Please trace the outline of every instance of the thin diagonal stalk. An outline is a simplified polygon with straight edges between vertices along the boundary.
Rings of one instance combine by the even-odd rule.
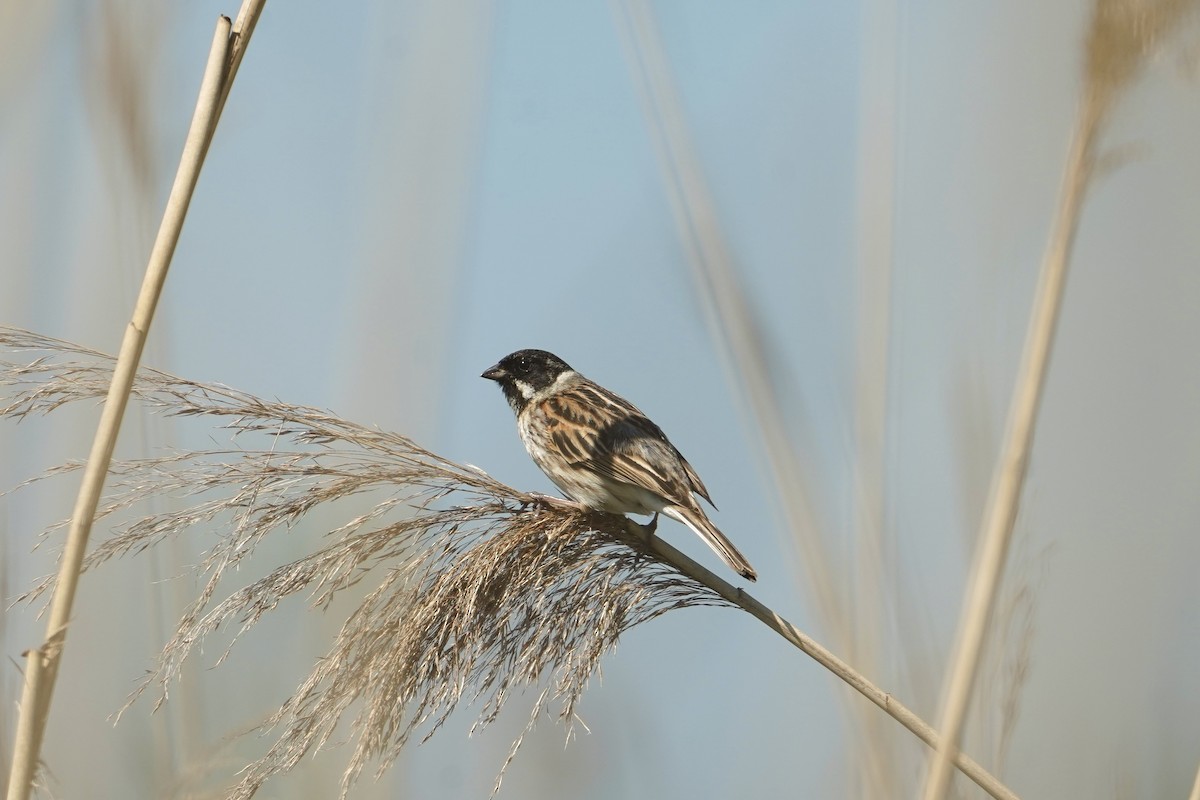
[[[125,336],[75,505],[51,605],[45,641],[29,654],[7,794],[10,800],[25,800],[32,790],[44,732],[86,546],[140,359],[172,258],[229,83],[255,22],[243,15],[238,18],[245,28],[232,36],[229,18],[219,17],[196,106],[175,179],[151,254],[139,296]],[[248,1],[243,11],[252,6],[262,6]]]
[[[1195,781],[1189,796],[1189,800],[1200,800],[1200,768],[1198,768]]]
[[[809,636],[740,588],[734,586],[656,536],[650,544],[660,558],[691,578],[713,590],[724,599],[755,617],[891,716],[936,751],[943,739],[936,730],[888,693],[884,691]],[[986,792],[998,800],[1018,800],[1018,796],[971,758],[956,750],[952,763]]]

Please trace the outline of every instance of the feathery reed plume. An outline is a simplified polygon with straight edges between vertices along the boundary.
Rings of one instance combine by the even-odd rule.
[[[152,370],[140,371],[132,393],[145,407],[172,416],[208,416],[220,419],[234,439],[266,433],[273,441],[268,449],[215,449],[116,462],[97,518],[110,516],[156,494],[195,499],[187,508],[146,517],[124,526],[86,555],[85,571],[119,555],[141,551],[199,525],[226,519],[223,536],[196,565],[204,586],[134,698],[152,683],[160,687],[159,703],[192,649],[223,627],[236,626],[235,641],[287,596],[305,592],[314,606],[324,608],[343,590],[373,575],[377,584],[347,619],[329,651],[288,701],[263,724],[279,735],[267,754],[248,768],[230,797],[248,798],[272,775],[295,767],[304,754],[328,741],[354,703],[354,747],[343,781],[343,797],[368,763],[385,770],[417,731],[428,738],[462,701],[482,704],[477,727],[491,722],[514,691],[550,680],[533,704],[528,728],[553,705],[568,727],[587,681],[623,631],[670,610],[697,605],[731,605],[716,592],[655,558],[648,542],[620,517],[577,510],[510,489],[481,472],[443,459],[397,434],[359,426],[314,409],[267,402],[227,388],[198,384]],[[0,345],[53,352],[26,365],[0,363],[0,415],[18,418],[50,412],[68,402],[104,397],[113,365],[107,356],[37,335],[0,330]],[[366,510],[329,533],[327,545],[215,601],[222,580],[270,534],[288,529],[318,505],[373,491],[381,492]],[[53,587],[49,578],[24,596],[33,599]],[[72,463],[50,474],[80,468]]]
[[[267,754],[249,766],[229,797],[248,798],[271,776],[289,770],[307,753],[329,741],[345,722],[355,740],[341,786],[343,798],[368,764],[385,771],[413,735],[431,736],[463,700],[481,707],[477,727],[491,723],[514,692],[548,683],[536,696],[528,723],[501,768],[495,788],[525,735],[542,714],[554,707],[569,729],[586,682],[625,630],[673,609],[697,606],[739,606],[881,708],[933,748],[939,734],[897,700],[764,605],[624,517],[583,510],[571,503],[516,491],[473,468],[437,456],[403,436],[346,422],[320,410],[266,401],[224,387],[200,384],[144,369],[133,383],[132,394],[146,409],[170,416],[220,419],[234,443],[229,447],[117,462],[98,515],[108,518],[151,496],[168,493],[193,502],[184,510],[154,514],[123,526],[86,556],[84,569],[150,547],[200,524],[222,523],[225,531],[194,569],[205,585],[132,700],[157,683],[161,702],[193,648],[224,627],[236,628],[230,646],[286,597],[305,592],[314,607],[328,609],[337,594],[363,581],[375,584],[343,625],[332,647],[289,699],[258,728],[276,737]],[[102,354],[35,334],[0,327],[0,347],[47,353],[28,364],[0,362],[0,416],[20,418],[52,411],[64,404],[104,396],[113,360]],[[266,536],[289,529],[316,507],[354,497],[369,507],[328,533],[329,544],[214,602],[223,577],[247,560]],[[955,765],[996,799],[1017,800],[1015,795],[970,758],[958,752]],[[251,450],[237,445],[263,436],[272,446]],[[31,600],[53,587],[49,579],[25,595]],[[72,463],[47,474],[79,468]]]
[[[1101,133],[1114,103],[1133,80],[1157,45],[1199,4],[1194,0],[1096,0],[1085,41],[1084,88],[1078,109],[1053,227],[1043,258],[1021,360],[1010,403],[1007,428],[993,476],[988,504],[981,526],[975,560],[964,598],[959,630],[946,673],[941,724],[944,740],[930,760],[923,796],[927,800],[942,800],[949,791],[952,761],[961,736],[1007,556],[1031,452],[1040,403],[1065,288],[1066,275],[1086,193],[1098,166]]]

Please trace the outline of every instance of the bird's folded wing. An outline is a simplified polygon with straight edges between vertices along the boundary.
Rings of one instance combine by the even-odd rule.
[[[547,411],[562,421],[551,430],[550,442],[572,466],[591,471],[609,479],[629,483],[651,491],[669,501],[687,507],[695,503],[690,494],[695,491],[711,503],[707,491],[699,477],[658,426],[628,402],[597,385],[589,383],[574,387],[549,399]]]

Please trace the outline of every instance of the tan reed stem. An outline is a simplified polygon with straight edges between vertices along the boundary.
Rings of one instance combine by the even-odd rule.
[[[132,317],[127,327],[75,505],[51,603],[45,641],[29,653],[7,792],[8,800],[27,800],[34,784],[44,732],[89,535],[146,339],[199,174],[216,126],[221,107],[264,0],[247,0],[239,17],[239,29],[232,32],[229,18],[219,17],[188,135]]]

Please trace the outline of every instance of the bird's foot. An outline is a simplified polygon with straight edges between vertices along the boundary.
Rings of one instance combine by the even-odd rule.
[[[652,543],[657,527],[659,514],[656,512],[648,523],[644,524],[640,524],[632,520],[629,520],[633,528],[640,532],[642,539],[642,546],[648,550],[652,548]],[[638,569],[641,565],[646,557],[646,553],[638,548],[634,548],[635,552],[634,563],[634,570]]]
[[[574,501],[538,493],[532,493],[527,496],[531,499],[524,506],[532,505],[541,507],[547,509],[555,509],[571,511],[578,511],[582,509],[581,505]]]

